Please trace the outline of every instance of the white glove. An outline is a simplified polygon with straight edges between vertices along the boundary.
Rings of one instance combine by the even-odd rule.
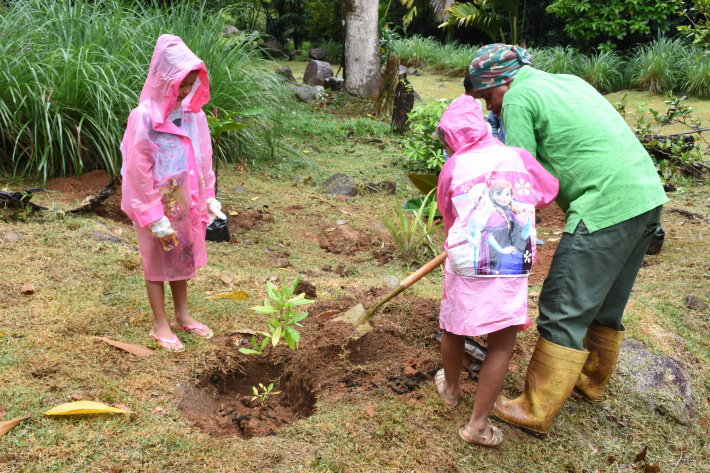
[[[226,216],[221,210],[221,203],[214,198],[207,198],[206,203],[208,208],[208,212],[212,214],[217,218],[222,220],[226,220]]]
[[[158,220],[148,225],[148,228],[155,237],[159,238],[163,238],[168,235],[175,233],[171,226],[170,222],[167,217],[163,216]]]

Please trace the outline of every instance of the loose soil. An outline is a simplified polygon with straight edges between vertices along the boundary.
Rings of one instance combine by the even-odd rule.
[[[534,285],[542,283],[548,274],[552,259],[557,247],[566,222],[566,217],[557,204],[553,203],[545,209],[536,213],[537,220],[536,224],[539,230],[545,229],[552,238],[548,238],[544,245],[537,245],[537,259],[535,264],[529,277],[529,284]]]
[[[359,303],[372,304],[389,290],[372,288],[356,297],[344,296],[336,300],[318,302],[309,306],[309,316],[304,323],[300,348],[294,352],[284,346],[278,346],[264,356],[240,354],[239,347],[251,347],[251,334],[247,331],[231,333],[215,339],[213,349],[206,353],[203,367],[194,384],[184,387],[177,406],[187,419],[213,436],[249,438],[276,434],[279,430],[301,418],[310,416],[316,408],[316,398],[331,402],[346,401],[361,391],[384,395],[406,395],[413,403],[422,403],[423,394],[415,388],[432,381],[435,373],[441,366],[438,351],[439,344],[432,335],[438,328],[439,300],[401,296],[380,310],[372,322],[373,330],[355,339],[352,325],[330,320],[334,316]],[[263,404],[253,396],[252,386],[274,384],[273,392]],[[476,390],[467,372],[462,371],[462,395],[470,394]],[[517,369],[519,358],[529,356],[527,350],[518,344],[511,362],[511,369]],[[477,336],[476,341],[485,346],[485,340]]]

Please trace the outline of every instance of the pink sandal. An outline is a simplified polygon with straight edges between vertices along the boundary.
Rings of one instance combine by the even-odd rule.
[[[150,338],[154,339],[160,346],[170,352],[182,352],[185,348],[176,335],[174,333],[172,339],[162,338],[158,337],[153,334],[151,330],[148,334]]]
[[[174,324],[171,325],[172,329],[179,330],[186,332],[191,332],[196,336],[202,339],[206,340],[211,339],[214,335],[213,331],[208,327],[202,323],[198,323],[197,325],[189,325],[181,326]]]

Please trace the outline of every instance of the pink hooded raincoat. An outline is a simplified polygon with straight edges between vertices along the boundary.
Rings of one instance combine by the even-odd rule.
[[[146,81],[140,96],[140,103],[130,114],[121,146],[123,157],[122,209],[136,224],[145,278],[152,281],[165,281],[188,279],[195,275],[195,269],[206,264],[205,233],[208,219],[206,199],[214,196],[215,175],[212,170],[212,147],[208,125],[202,108],[209,100],[209,81],[204,63],[177,36],[161,35],[156,43]],[[182,101],[180,113],[181,127],[166,119],[176,107],[180,84],[190,72],[195,70],[199,72],[191,93]],[[168,238],[160,239],[154,237],[147,226],[165,215],[176,233]]]
[[[443,216],[446,236],[445,249],[447,253],[443,293],[440,314],[440,327],[453,334],[474,336],[495,332],[509,326],[518,325],[522,331],[532,323],[527,315],[528,275],[536,256],[535,208],[545,208],[557,195],[559,184],[525,149],[507,147],[494,138],[488,128],[477,100],[464,94],[449,105],[437,126],[444,131],[446,142],[456,152],[445,164],[440,174],[437,192],[438,207]]]

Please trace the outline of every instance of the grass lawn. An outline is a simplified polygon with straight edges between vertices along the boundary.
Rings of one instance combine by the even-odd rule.
[[[615,375],[601,404],[589,404],[573,395],[559,414],[548,437],[540,439],[503,425],[506,441],[498,451],[469,446],[459,440],[456,433],[470,415],[476,382],[467,379],[460,407],[450,411],[443,406],[428,375],[438,367],[438,345],[431,339],[442,282],[441,271],[432,273],[378,313],[373,334],[361,341],[327,340],[324,325],[313,320],[331,307],[341,311],[359,300],[373,301],[391,278],[403,279],[412,270],[396,258],[380,257],[392,251],[390,239],[376,215],[393,204],[419,194],[405,179],[407,172],[401,165],[401,137],[389,134],[385,123],[369,117],[363,101],[343,99],[325,108],[298,104],[288,119],[291,133],[283,138],[315,164],[308,165],[286,158],[265,163],[247,163],[247,171],[221,166],[218,198],[232,215],[232,243],[208,243],[209,264],[198,271],[188,288],[192,315],[209,324],[217,335],[212,342],[181,335],[188,350],[175,355],[159,351],[150,358],[139,358],[97,341],[96,336],[157,348],[147,337],[151,322],[134,228],[116,215],[74,215],[66,213],[85,197],[69,191],[68,181],[54,181],[55,191],[39,194],[32,200],[51,209],[37,214],[7,214],[0,222],[0,253],[5,262],[0,287],[0,411],[3,421],[29,414],[33,416],[0,438],[0,472],[83,472],[382,471],[603,472],[634,471],[636,455],[648,446],[645,462],[665,472],[710,472],[708,437],[710,377],[710,313],[688,309],[683,299],[687,294],[710,301],[710,223],[687,219],[670,208],[710,215],[709,186],[681,186],[670,196],[662,222],[667,236],[661,255],[649,256],[639,275],[625,318],[628,337],[683,363],[690,380],[696,412],[684,426],[650,407],[630,390],[628,377]],[[307,384],[314,406],[312,413],[263,437],[243,438],[245,426],[259,427],[261,409],[249,419],[231,419],[226,407],[249,395],[253,383],[240,383],[250,360],[238,354],[239,329],[265,330],[268,319],[250,310],[267,296],[265,281],[291,281],[299,273],[317,288],[317,302],[301,333],[302,346],[298,353],[279,352],[281,367],[299,358],[304,376],[317,367],[320,373]],[[340,202],[317,185],[336,172],[347,173],[361,183],[388,180],[397,183],[396,197],[364,194]],[[51,407],[78,398],[126,406],[132,415],[90,415],[50,418],[41,414]],[[534,328],[520,334],[503,392],[519,393],[536,334]],[[410,79],[424,101],[458,96],[463,89],[459,81],[426,73]],[[628,103],[648,102],[662,111],[662,98],[631,91]],[[248,300],[208,299],[212,294],[237,290],[248,293]],[[689,101],[709,123],[709,101]],[[309,366],[298,354],[317,346],[322,348]],[[540,233],[551,245],[559,228],[541,226]],[[417,371],[415,386],[402,388],[408,368]],[[15,191],[33,183],[4,180],[0,185]],[[300,81],[305,63],[286,63]],[[269,412],[278,411],[277,395],[267,405]],[[21,294],[22,286],[32,283],[35,294]],[[280,376],[275,383],[280,392],[289,388]],[[433,239],[440,248],[444,232],[440,228]],[[535,299],[531,299],[530,317],[537,317]],[[191,394],[196,385],[201,397]]]

